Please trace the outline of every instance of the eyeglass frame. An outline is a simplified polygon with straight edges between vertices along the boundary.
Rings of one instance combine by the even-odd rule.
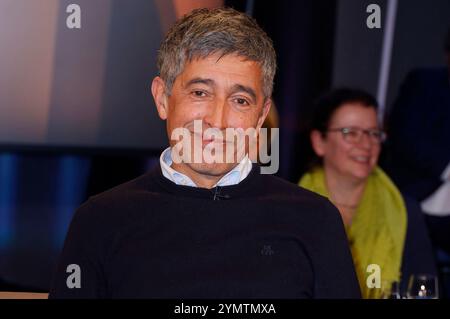
[[[344,140],[345,141],[351,144],[355,144],[360,143],[362,138],[363,134],[366,134],[371,142],[374,142],[379,145],[386,141],[387,135],[384,131],[376,129],[365,129],[358,127],[341,127],[339,128],[331,128],[326,130],[325,132],[339,132],[341,133]],[[347,139],[347,135],[350,131],[351,130],[358,132],[359,136],[357,141],[353,142],[349,142]],[[375,142],[372,138],[377,136],[372,134],[375,133],[373,132],[379,133],[380,137]]]

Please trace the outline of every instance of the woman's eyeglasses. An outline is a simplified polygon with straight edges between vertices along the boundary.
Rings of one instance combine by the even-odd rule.
[[[369,129],[369,130],[356,127],[344,127],[340,128],[332,128],[327,130],[326,132],[341,132],[343,139],[347,142],[351,144],[356,144],[360,143],[364,134],[368,137],[371,142],[375,144],[380,144],[386,140],[386,133],[380,130],[374,129]]]

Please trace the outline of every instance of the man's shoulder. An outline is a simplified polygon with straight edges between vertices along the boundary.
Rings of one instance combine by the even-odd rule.
[[[89,214],[90,218],[101,218],[102,220],[111,219],[120,215],[129,215],[140,210],[135,209],[139,206],[143,198],[149,199],[153,199],[159,195],[156,188],[153,177],[153,172],[151,171],[140,176],[97,194],[89,197],[77,210],[78,215],[84,215]]]
[[[282,195],[293,196],[297,198],[301,198],[306,200],[319,201],[319,202],[328,201],[325,197],[311,191],[291,182],[276,176],[267,174],[261,174],[261,177],[263,184],[269,186],[263,188],[273,191],[274,194],[278,195]]]
[[[266,197],[276,202],[280,205],[286,204],[291,206],[303,215],[311,215],[312,218],[316,219],[327,218],[330,216],[334,218],[339,215],[338,211],[330,201],[325,197],[281,178],[271,175],[262,175],[261,178],[264,185],[265,193]]]
[[[95,202],[99,202],[113,200],[118,200],[127,198],[127,196],[131,196],[137,194],[145,192],[150,192],[155,189],[154,185],[153,176],[153,171],[150,171],[131,180],[125,182],[95,195],[91,196],[89,200]]]

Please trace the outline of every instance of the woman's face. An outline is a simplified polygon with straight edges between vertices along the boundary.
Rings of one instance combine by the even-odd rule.
[[[361,129],[375,133],[379,130],[376,111],[373,107],[367,107],[357,102],[344,104],[337,109],[331,117],[327,133],[323,135],[317,131],[313,132],[311,136],[313,147],[318,156],[322,157],[324,166],[326,171],[334,173],[339,178],[350,178],[358,180],[366,180],[378,162],[381,145],[377,140],[375,136],[370,136],[366,133],[362,133]],[[337,129],[348,128],[353,130],[345,136],[342,132]]]

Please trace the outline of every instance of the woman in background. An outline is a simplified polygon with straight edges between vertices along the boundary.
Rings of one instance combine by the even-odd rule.
[[[366,281],[371,272],[367,267],[372,264],[380,265],[381,282],[389,287],[395,282],[400,282],[400,286],[404,291],[410,274],[421,273],[436,274],[432,249],[420,211],[416,203],[403,197],[397,188],[377,164],[381,148],[385,135],[377,122],[377,101],[366,92],[350,89],[337,89],[322,97],[316,105],[310,127],[310,142],[315,155],[310,170],[301,178],[299,185],[327,197],[338,208],[345,226],[363,298],[381,298],[381,289],[368,287]]]

